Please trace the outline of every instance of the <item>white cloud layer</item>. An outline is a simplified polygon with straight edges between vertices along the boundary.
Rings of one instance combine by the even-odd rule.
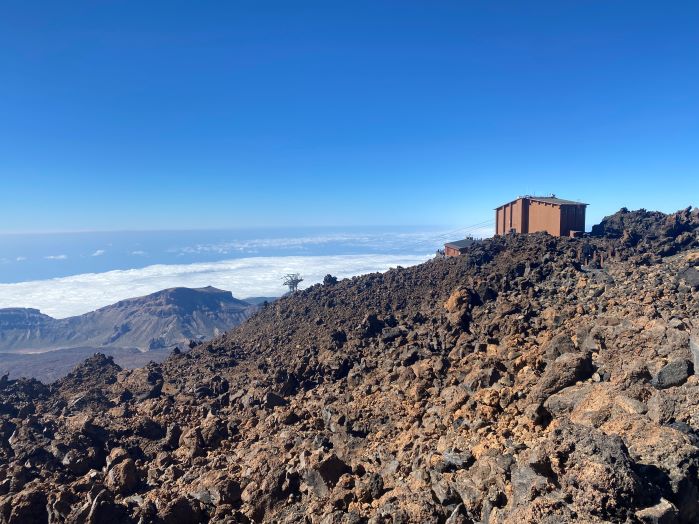
[[[102,249],[98,249],[90,256],[95,257],[96,257],[104,255],[106,252],[106,251]]]
[[[69,257],[66,256],[68,255],[62,254],[58,255],[53,255],[45,256],[44,258],[48,260],[65,260]]]
[[[145,268],[83,274],[53,279],[6,284],[0,284],[0,307],[32,307],[57,318],[61,318],[81,314],[116,302],[123,299],[147,294],[170,287],[202,287],[210,285],[222,289],[232,291],[235,297],[242,298],[253,296],[278,296],[286,292],[282,282],[283,274],[300,272],[304,279],[301,288],[320,282],[329,273],[341,278],[379,271],[383,272],[392,267],[416,265],[430,258],[430,254],[420,255],[346,255],[322,256],[255,257],[204,263],[172,265],[152,265]]]
[[[170,253],[189,254],[214,253],[219,255],[238,254],[242,253],[251,254],[268,248],[281,249],[302,249],[312,246],[335,244],[340,244],[344,246],[363,247],[374,250],[379,249],[398,250],[404,253],[407,248],[420,251],[434,249],[447,241],[453,241],[469,236],[481,238],[493,235],[493,227],[487,227],[469,228],[447,232],[361,233],[337,233],[322,235],[292,237],[262,238],[230,241],[215,243],[206,243],[170,249]]]

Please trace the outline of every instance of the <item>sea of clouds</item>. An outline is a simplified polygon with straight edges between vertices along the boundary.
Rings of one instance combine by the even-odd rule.
[[[293,252],[298,251],[315,251],[321,249],[325,246],[332,246],[331,249],[340,246],[344,249],[360,250],[365,253],[378,252],[397,252],[422,251],[439,248],[447,240],[455,240],[442,232],[415,232],[399,233],[395,232],[383,233],[353,233],[344,233],[320,234],[302,236],[257,238],[208,243],[200,243],[169,249],[168,252],[180,255],[190,254],[198,255],[203,254],[230,255],[243,253],[248,255],[268,252],[268,250]],[[481,228],[474,231],[480,239],[484,235]]]
[[[300,273],[304,279],[301,288],[320,282],[327,273],[342,278],[374,272],[383,272],[393,267],[414,265],[428,260],[434,254],[359,254],[354,255],[302,256],[249,257],[230,260],[184,264],[157,264],[137,269],[115,270],[97,273],[87,273],[51,279],[0,284],[0,307],[32,307],[56,318],[63,318],[85,313],[130,297],[143,296],[169,287],[204,287],[209,285],[232,292],[238,299],[254,296],[279,296],[286,291],[282,283],[282,277],[288,273]]]

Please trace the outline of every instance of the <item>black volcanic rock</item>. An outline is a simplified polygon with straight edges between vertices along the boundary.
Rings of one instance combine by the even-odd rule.
[[[116,375],[123,369],[115,364],[113,358],[97,352],[95,355],[87,359],[77,366],[65,377],[56,382],[54,386],[60,389],[76,391],[87,388],[93,387],[97,384],[102,385],[111,384],[116,382]]]
[[[699,215],[697,209],[689,208],[670,215],[655,211],[648,211],[644,209],[634,211],[630,211],[625,208],[614,214],[604,218],[601,222],[592,228],[592,236],[619,239],[632,234],[636,239],[653,240],[665,237],[674,238],[685,232],[691,232],[695,230]]]
[[[664,389],[675,386],[678,386],[684,383],[690,375],[694,374],[693,364],[691,361],[683,359],[673,361],[662,367],[654,378],[653,376],[652,384],[659,389]]]
[[[690,286],[695,289],[699,289],[699,270],[693,267],[692,267],[681,270],[677,275]]]
[[[696,235],[697,224],[699,224],[699,209],[690,207],[682,211],[669,215],[659,212],[653,212],[642,209],[637,211],[629,211],[625,208],[614,214],[603,219],[600,224],[593,226],[591,236],[621,241],[616,246],[617,251],[623,253],[632,247],[639,253],[653,254],[663,256],[668,256],[676,253],[681,250],[699,247],[699,240]]]

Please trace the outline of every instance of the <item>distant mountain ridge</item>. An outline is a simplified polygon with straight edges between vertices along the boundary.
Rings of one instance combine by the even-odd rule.
[[[82,315],[61,319],[55,319],[32,308],[10,308],[0,309],[0,352],[33,352],[76,347],[116,347],[137,348],[143,351],[168,348],[187,343],[191,340],[203,340],[219,335],[248,318],[259,307],[255,304],[234,298],[231,292],[209,286],[202,288],[170,288],[145,296],[127,299]]]

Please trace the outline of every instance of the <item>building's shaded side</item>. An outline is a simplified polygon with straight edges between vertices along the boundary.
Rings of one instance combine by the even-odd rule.
[[[585,232],[585,219],[586,205],[578,205],[576,206],[561,206],[561,236],[567,236],[571,234],[571,232]]]

